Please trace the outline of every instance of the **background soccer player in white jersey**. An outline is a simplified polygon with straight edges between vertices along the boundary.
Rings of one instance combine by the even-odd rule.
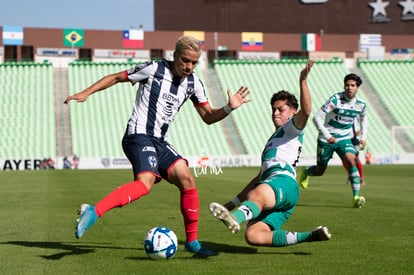
[[[221,108],[212,108],[207,100],[203,85],[197,76],[193,72],[201,53],[201,43],[192,37],[184,36],[179,38],[176,44],[173,61],[149,61],[138,65],[132,69],[108,75],[98,81],[81,92],[68,97],[65,101],[66,104],[73,100],[80,102],[86,101],[89,96],[96,92],[103,90],[121,82],[139,83],[135,104],[122,142],[124,152],[132,164],[134,176],[134,181],[124,184],[116,189],[94,205],[82,204],[79,210],[80,215],[76,228],[76,237],[80,238],[104,213],[116,207],[121,207],[149,193],[154,185],[163,179],[177,186],[180,192],[180,203],[186,235],[185,249],[188,251],[207,256],[216,254],[201,245],[198,240],[199,198],[195,180],[189,170],[187,161],[166,141],[168,129],[179,109],[187,100],[191,100],[203,121],[207,124],[214,123],[223,119],[233,110],[248,102],[246,98],[249,93],[248,87],[241,87],[234,95],[228,90],[228,104]]]
[[[274,94],[271,99],[272,115],[275,131],[268,140],[262,153],[262,164],[258,175],[250,181],[246,187],[230,202],[224,205],[214,202],[210,203],[210,210],[213,215],[223,221],[232,233],[239,232],[241,222],[249,221],[245,235],[246,242],[251,245],[280,247],[305,242],[330,240],[328,228],[320,226],[311,231],[303,232],[291,232],[280,229],[293,212],[299,198],[300,189],[296,180],[296,166],[298,162],[303,142],[303,131],[311,112],[311,98],[307,83],[307,76],[314,62],[310,61],[300,74],[300,104],[301,108],[298,112],[298,102],[294,95],[286,91],[280,91]],[[232,214],[228,211],[234,209],[242,200],[243,202]]]
[[[356,96],[362,81],[358,75],[352,73],[345,76],[344,81],[344,91],[335,94],[330,97],[315,115],[313,120],[319,131],[317,143],[317,164],[308,168],[304,168],[299,180],[300,186],[307,189],[309,176],[319,176],[323,175],[327,167],[329,161],[332,157],[335,151],[348,168],[349,167],[348,173],[353,193],[353,203],[354,207],[359,208],[365,203],[365,199],[360,193],[361,179],[356,164],[356,153],[351,140],[353,136],[352,129],[355,120],[359,115],[361,136],[360,141],[360,146],[362,150],[366,147],[367,124],[368,124],[366,102]]]

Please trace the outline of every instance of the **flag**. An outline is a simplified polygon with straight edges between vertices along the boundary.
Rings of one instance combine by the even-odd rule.
[[[83,47],[84,45],[84,30],[80,29],[64,29],[63,39],[64,41],[64,46],[71,47]]]
[[[319,34],[313,33],[302,33],[302,50],[305,51],[320,51],[321,49],[321,38]]]
[[[199,40],[203,47],[205,43],[205,32],[203,31],[184,31],[183,34],[185,36],[189,36],[193,37],[198,40]]]
[[[242,50],[260,51],[263,50],[263,33],[259,32],[242,32],[241,37],[242,35]]]
[[[131,29],[129,30],[127,30],[123,31],[123,48],[143,48],[144,46],[144,32],[143,30]]]
[[[359,45],[359,51],[364,52],[366,52],[369,47],[376,46],[381,46],[382,44],[382,35],[380,34],[360,34]]]
[[[23,45],[23,37],[24,39],[23,27],[19,26],[3,26],[3,34],[2,32],[3,45]]]

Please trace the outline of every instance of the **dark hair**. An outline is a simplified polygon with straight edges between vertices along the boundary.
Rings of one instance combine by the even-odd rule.
[[[270,103],[273,107],[273,103],[276,101],[281,100],[286,100],[288,106],[297,110],[299,106],[298,102],[295,96],[287,91],[283,90],[280,91],[275,93],[274,93],[272,97],[271,98]]]
[[[358,87],[363,83],[362,79],[357,75],[353,73],[349,73],[351,74],[346,75],[344,79],[344,86],[348,80],[354,80],[356,83]]]

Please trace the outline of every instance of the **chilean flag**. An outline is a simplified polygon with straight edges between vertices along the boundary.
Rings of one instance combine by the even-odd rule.
[[[129,29],[131,30],[127,30],[123,31],[123,48],[143,48],[144,46],[144,32],[143,30]]]

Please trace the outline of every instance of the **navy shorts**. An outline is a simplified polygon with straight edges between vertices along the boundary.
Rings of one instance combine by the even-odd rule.
[[[149,172],[153,174],[157,177],[157,182],[161,180],[161,178],[168,180],[168,170],[176,161],[183,158],[169,143],[161,139],[141,134],[134,134],[130,135],[124,135],[122,142],[122,149],[132,165],[134,176],[143,172]]]

